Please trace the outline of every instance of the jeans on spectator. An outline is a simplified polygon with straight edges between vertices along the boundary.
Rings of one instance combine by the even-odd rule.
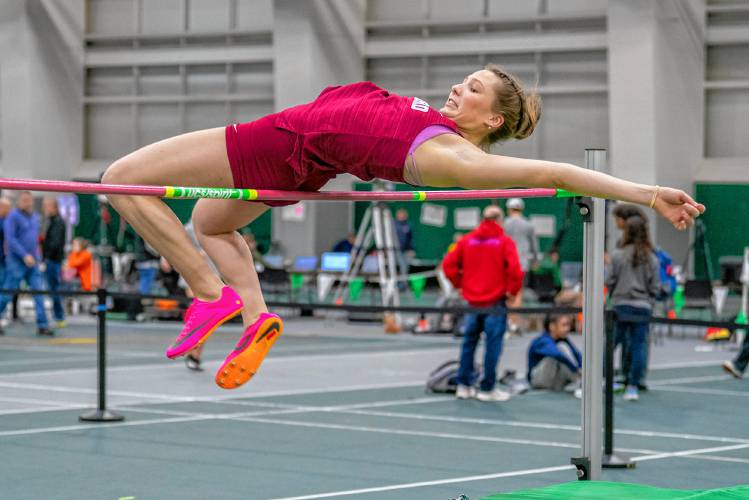
[[[158,269],[154,267],[144,267],[138,269],[139,279],[139,285],[138,290],[140,294],[145,295],[152,293],[152,287],[158,273]]]
[[[646,347],[649,330],[651,311],[645,308],[623,305],[619,305],[614,308],[616,313],[615,330],[615,345],[626,344],[631,356],[629,371],[626,378],[629,385],[639,386],[645,374],[647,354]]]
[[[479,386],[481,391],[492,391],[496,383],[496,369],[502,351],[503,341],[507,323],[507,314],[503,311],[490,314],[483,314],[469,313],[465,315],[464,336],[461,350],[459,371],[456,382],[461,385],[473,386],[474,378],[474,357],[477,345],[482,331],[484,331],[486,339],[484,362],[484,374]],[[504,306],[504,301],[501,301],[497,306]]]
[[[49,291],[54,292],[58,291],[61,286],[61,262],[47,260],[46,263],[45,276]],[[59,295],[52,295],[53,307],[53,314],[55,321],[64,321],[64,310],[61,298]]]
[[[3,283],[3,288],[8,289],[17,289],[20,285],[21,281],[25,281],[31,289],[42,290],[44,286],[41,274],[37,263],[31,267],[26,266],[22,260],[10,257],[6,261],[5,277]],[[38,328],[48,328],[48,320],[44,306],[44,297],[36,294],[33,298],[35,303],[37,324]],[[0,297],[0,317],[4,314],[7,304],[12,300],[12,296],[3,294]]]
[[[739,371],[744,372],[749,364],[749,333],[744,338],[741,349],[739,353],[733,362],[734,365]]]

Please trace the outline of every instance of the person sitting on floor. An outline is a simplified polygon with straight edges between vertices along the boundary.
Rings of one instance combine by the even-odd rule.
[[[579,397],[579,385],[582,368],[582,355],[568,337],[572,324],[572,317],[568,315],[548,315],[544,322],[544,332],[530,343],[528,354],[528,381],[533,389],[546,389],[554,391],[574,391],[576,396]]]

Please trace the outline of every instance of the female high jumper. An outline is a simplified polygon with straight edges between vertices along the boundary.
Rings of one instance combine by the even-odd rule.
[[[540,116],[540,97],[524,90],[521,81],[498,66],[489,65],[453,85],[444,106],[438,111],[419,98],[398,96],[367,81],[325,89],[313,102],[281,111],[250,122],[188,133],[150,144],[114,162],[106,171],[102,183],[198,186],[317,191],[338,174],[349,173],[367,181],[377,178],[419,186],[495,189],[520,186],[560,188],[584,195],[615,199],[651,207],[679,230],[685,230],[705,208],[681,190],[634,183],[568,164],[487,154],[490,144],[509,139],[524,139],[531,135]],[[192,219],[198,240],[220,273],[218,277],[199,254],[174,213],[157,197],[110,195],[111,204],[186,280],[196,297],[186,314],[184,328],[165,354],[170,358],[180,357],[204,342],[218,326],[241,312],[246,330],[216,374],[216,384],[225,389],[237,388],[249,380],[283,330],[281,318],[268,312],[249,249],[236,230],[250,223],[269,208],[290,202],[253,202],[219,199],[200,199],[194,207]]]

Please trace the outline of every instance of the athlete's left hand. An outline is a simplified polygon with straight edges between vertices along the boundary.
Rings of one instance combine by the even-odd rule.
[[[666,187],[662,187],[659,192],[654,208],[656,212],[671,222],[674,227],[678,230],[685,230],[694,224],[694,219],[705,212],[705,206],[694,201],[688,194],[681,190]]]

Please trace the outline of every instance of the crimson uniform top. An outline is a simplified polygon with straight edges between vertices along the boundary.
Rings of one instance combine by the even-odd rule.
[[[409,147],[422,130],[433,125],[443,125],[457,133],[457,125],[451,120],[444,117],[421,99],[393,94],[370,82],[360,82],[347,85],[327,88],[312,102],[290,108],[249,123],[229,126],[226,130],[227,149],[236,187],[295,190],[318,190],[329,180],[341,173],[350,173],[366,181],[377,178],[404,183],[403,171]],[[285,202],[270,202],[272,206]]]
[[[521,289],[523,274],[515,244],[504,232],[501,226],[492,220],[483,220],[477,228],[460,239],[453,250],[447,253],[442,262],[442,267],[446,276],[457,288],[461,288],[463,296],[473,307],[485,307],[493,305],[508,294],[515,295]]]

